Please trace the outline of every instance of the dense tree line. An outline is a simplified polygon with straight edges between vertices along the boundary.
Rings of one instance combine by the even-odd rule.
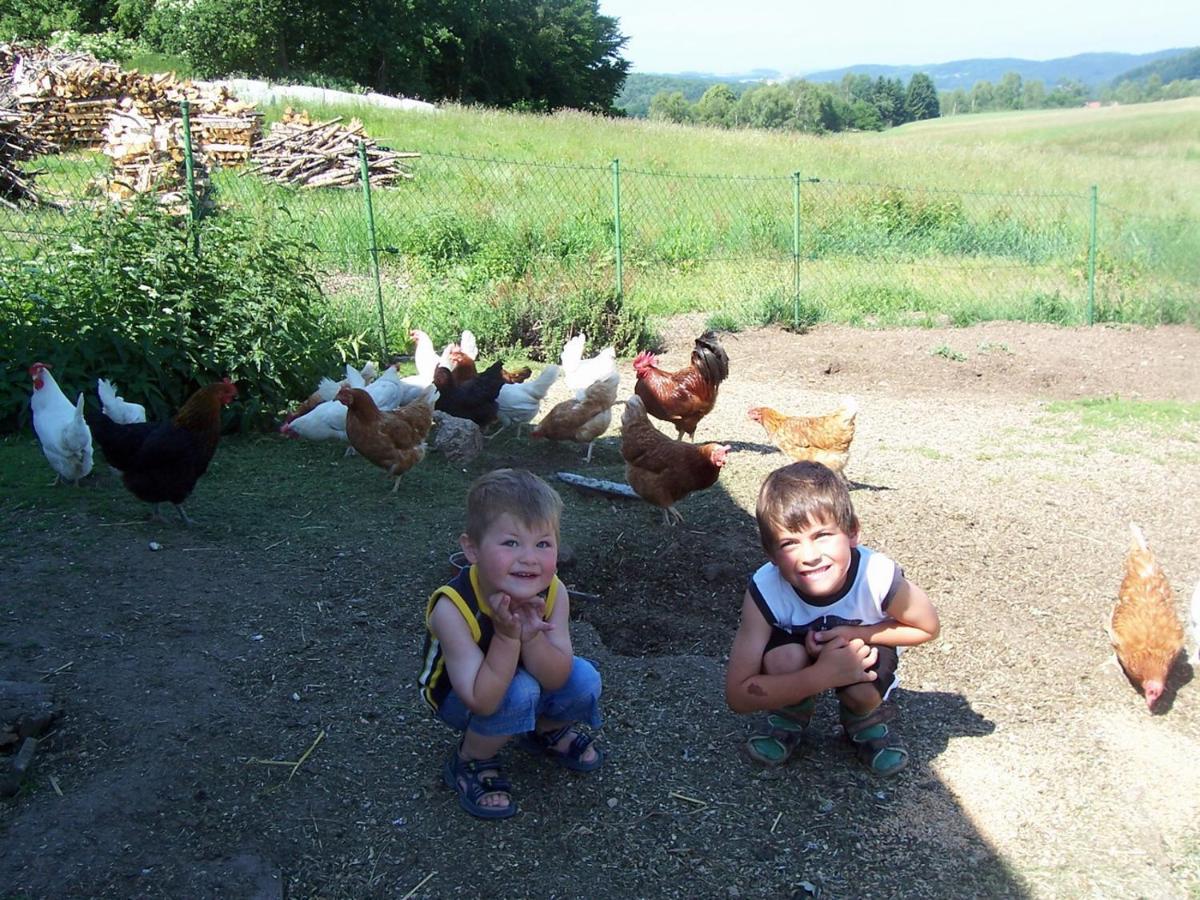
[[[941,94],[940,103],[943,114],[948,116],[984,112],[1032,109],[1079,107],[1089,101],[1129,103],[1149,102],[1200,95],[1200,78],[1178,79],[1165,84],[1157,72],[1139,80],[1121,79],[1096,91],[1079,81],[1068,80],[1058,84],[1048,91],[1040,79],[1024,80],[1017,72],[1007,72],[997,84],[984,80],[975,83],[970,90],[959,89]]]
[[[600,14],[598,0],[9,0],[0,16],[0,38],[43,39],[59,28],[85,32],[115,31],[146,48],[185,57],[202,78],[239,73],[252,76],[362,86],[389,93],[491,105],[546,109],[568,107],[608,112],[630,65],[620,54],[627,40],[614,18]]]
[[[836,86],[797,79],[779,84],[760,84],[744,89],[739,96],[728,84],[716,84],[708,88],[697,102],[692,103],[679,91],[661,91],[652,98],[649,110],[649,118],[677,122],[692,122],[726,128],[746,127],[798,131],[817,134],[850,130],[875,130],[940,116],[938,95],[931,79],[923,73],[916,73],[906,87],[901,80],[849,74]]]

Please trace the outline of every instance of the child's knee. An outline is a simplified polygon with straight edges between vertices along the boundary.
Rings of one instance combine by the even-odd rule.
[[[864,715],[876,709],[882,703],[882,698],[879,692],[872,683],[865,682],[846,686],[836,689],[840,702],[856,715]]]
[[[527,712],[531,713],[536,710],[540,702],[542,691],[541,686],[537,680],[527,672],[518,669],[515,673],[503,700],[502,707],[506,712]]]
[[[766,674],[785,674],[797,671],[807,666],[809,662],[809,658],[804,646],[796,642],[775,647],[768,651],[763,658],[763,669]]]
[[[564,687],[565,691],[576,697],[589,697],[594,699],[600,696],[602,688],[600,674],[593,664],[587,660],[580,657],[575,657],[567,683]]]

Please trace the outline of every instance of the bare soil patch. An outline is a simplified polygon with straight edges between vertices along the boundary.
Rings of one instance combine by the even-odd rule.
[[[444,576],[463,490],[477,472],[501,464],[525,464],[544,474],[584,470],[576,448],[500,438],[466,471],[431,457],[394,498],[355,504],[348,527],[325,528],[341,503],[338,479],[363,474],[318,452],[259,437],[223,445],[204,489],[210,520],[285,489],[274,483],[220,481],[223,456],[292,452],[323,502],[254,533],[123,525],[92,512],[87,492],[120,492],[119,483],[99,474],[73,500],[1,506],[0,679],[50,682],[65,710],[22,793],[1,807],[0,897],[406,897],[783,897],[1180,897],[1199,890],[1200,702],[1191,667],[1180,659],[1163,714],[1152,716],[1113,663],[1101,623],[1115,596],[1130,519],[1143,525],[1183,603],[1200,573],[1200,424],[1085,431],[1073,411],[1051,411],[1046,402],[1107,396],[1200,403],[1200,334],[1191,329],[1065,329],[1000,322],[966,329],[871,331],[824,327],[800,336],[772,328],[724,336],[732,374],[696,437],[734,446],[718,487],[682,501],[685,524],[668,530],[655,509],[560,489],[568,506],[563,535],[575,554],[563,580],[600,598],[573,602],[577,651],[597,661],[605,679],[603,738],[612,759],[596,776],[580,777],[507,753],[522,812],[510,822],[482,823],[462,814],[438,774],[452,735],[426,714],[414,690],[424,594]],[[804,414],[825,412],[849,393],[861,407],[848,473],[867,543],[894,556],[940,607],[942,638],[904,655],[897,705],[912,764],[893,780],[876,780],[859,767],[837,736],[835,703],[825,697],[803,751],[782,771],[756,769],[739,751],[753,722],[724,708],[722,670],[747,574],[762,561],[751,512],[761,478],[784,461],[744,412],[753,404]],[[665,366],[682,365],[703,322],[683,317],[668,328]],[[590,474],[622,477],[616,422]],[[28,480],[48,483],[45,467],[29,466]],[[162,552],[147,550],[147,535],[164,535]],[[621,395],[634,384],[626,362]]]

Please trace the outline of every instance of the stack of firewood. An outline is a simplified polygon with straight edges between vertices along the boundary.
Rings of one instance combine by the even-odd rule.
[[[33,181],[38,172],[23,172],[18,164],[22,161],[55,150],[55,146],[25,133],[21,127],[21,115],[14,110],[0,108],[0,203],[15,209],[21,203],[39,204],[39,199],[34,189]]]
[[[104,133],[105,143],[102,151],[112,159],[112,175],[100,178],[100,186],[105,195],[115,202],[125,202],[138,195],[154,192],[157,196],[157,202],[175,215],[183,215],[189,211],[187,195],[184,132],[181,119],[159,120],[146,117],[131,108],[113,111]],[[193,180],[197,196],[207,203],[209,181],[205,156],[201,153],[193,153]]]
[[[314,123],[306,112],[295,113],[289,108],[282,119],[273,125],[268,135],[254,146],[251,159],[253,171],[271,180],[285,184],[307,187],[354,187],[361,182],[360,141],[366,145],[370,183],[376,186],[386,186],[414,176],[401,165],[400,160],[418,157],[417,153],[395,152],[379,146],[365,136],[362,123],[355,118],[343,126],[341,117]]]

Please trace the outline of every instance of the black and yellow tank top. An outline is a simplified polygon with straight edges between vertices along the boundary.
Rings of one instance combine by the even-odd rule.
[[[430,616],[439,598],[445,596],[453,603],[465,620],[476,643],[486,655],[494,632],[491,616],[492,611],[480,590],[476,565],[471,565],[449,582],[435,590],[428,600],[425,614],[426,634],[422,655],[423,663],[418,682],[422,697],[432,710],[437,710],[451,687],[440,642],[429,628]],[[548,619],[552,613],[561,582],[555,577],[548,588],[543,618]]]

